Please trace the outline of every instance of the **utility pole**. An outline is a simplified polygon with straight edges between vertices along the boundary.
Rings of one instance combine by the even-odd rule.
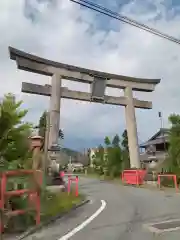
[[[162,130],[163,138],[164,149],[166,152],[166,144],[164,132],[163,126],[164,128],[163,119],[162,112],[158,112],[158,114],[160,121],[160,130]]]
[[[162,112],[158,112],[158,114],[160,121],[160,129],[164,128],[163,127],[163,121]]]

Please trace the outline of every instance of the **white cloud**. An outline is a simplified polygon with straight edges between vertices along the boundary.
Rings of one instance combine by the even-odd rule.
[[[42,84],[49,83],[51,78],[17,70],[15,63],[9,59],[8,50],[9,45],[19,48],[25,51],[58,61],[78,65],[84,67],[97,69],[131,76],[153,78],[162,78],[161,82],[153,94],[135,93],[135,96],[153,101],[153,110],[136,110],[140,140],[145,138],[159,128],[160,124],[157,114],[158,111],[163,111],[165,120],[171,112],[179,112],[179,103],[180,99],[179,94],[180,83],[179,79],[180,71],[180,60],[179,56],[180,50],[179,46],[127,25],[110,20],[110,24],[116,24],[116,30],[106,31],[106,26],[99,28],[95,14],[91,12],[81,8],[67,0],[57,1],[37,1],[38,0],[28,1],[18,0],[14,1],[10,0],[2,0],[0,3],[0,35],[4,37],[0,37],[0,76],[1,82],[0,95],[9,92],[13,92],[17,94],[19,98],[24,99],[24,106],[30,109],[28,116],[29,120],[36,122],[44,109],[48,108],[48,98],[37,96],[31,96],[20,92],[22,81],[28,81]],[[83,103],[67,100],[62,100],[61,117],[61,126],[67,134],[71,133],[73,137],[77,136],[83,138],[100,138],[107,134],[110,135],[117,132],[121,133],[125,125],[124,114],[124,108],[90,103]],[[119,10],[124,14],[167,33],[179,38],[180,32],[179,23],[180,19],[180,15],[172,16],[172,10],[168,11],[166,1],[154,1],[154,5],[150,0],[135,0],[125,5]],[[64,82],[63,84],[77,90],[89,90],[89,86]],[[109,93],[117,95],[122,95],[120,91],[110,89]],[[33,22],[29,19],[33,17]]]

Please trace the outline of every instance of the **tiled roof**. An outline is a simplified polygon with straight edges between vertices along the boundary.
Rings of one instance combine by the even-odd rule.
[[[145,147],[149,145],[158,144],[166,142],[168,142],[168,138],[167,133],[168,133],[169,129],[165,128],[161,128],[157,133],[152,136],[149,140],[139,145],[141,147]],[[166,135],[163,136],[163,134],[166,134]],[[162,136],[159,135],[161,135],[162,133]],[[159,136],[161,137],[158,137]]]

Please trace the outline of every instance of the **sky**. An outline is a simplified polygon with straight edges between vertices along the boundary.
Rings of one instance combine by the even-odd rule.
[[[160,127],[160,122],[157,112],[162,111],[164,126],[168,127],[168,116],[172,113],[180,113],[180,96],[179,92],[180,86],[180,46],[128,25],[91,11],[67,0],[0,0],[0,77],[1,81],[0,92],[0,97],[9,92],[14,93],[18,99],[24,100],[22,107],[29,110],[25,120],[37,124],[43,111],[49,109],[49,98],[21,93],[21,85],[22,81],[40,84],[50,83],[50,77],[35,74],[17,69],[16,63],[9,59],[8,46],[12,46],[21,50],[53,60],[69,64],[123,75],[146,78],[159,78],[162,80],[153,93],[145,93],[135,92],[134,96],[143,100],[149,100],[153,102],[153,110],[142,110],[136,109],[137,126],[139,143],[143,142],[153,135]],[[61,99],[61,114],[60,127],[64,130],[65,138],[62,144],[66,147],[81,150],[88,147],[94,147],[103,142],[105,135],[111,137],[117,133],[121,135],[125,127],[124,107]],[[180,39],[180,2],[176,0],[93,0],[97,3],[156,29]],[[63,80],[63,85],[71,89],[90,92],[90,85]],[[106,93],[110,95],[123,96],[123,91],[107,88]]]

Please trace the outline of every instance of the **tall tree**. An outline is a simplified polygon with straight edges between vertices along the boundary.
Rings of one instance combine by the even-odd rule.
[[[129,151],[128,140],[128,136],[126,128],[123,132],[122,137],[122,144],[121,142],[123,153],[122,151],[123,158],[123,162],[122,166],[123,164],[122,168],[124,169],[126,169],[130,168],[130,162]]]
[[[108,175],[115,177],[120,174],[121,170],[122,160],[122,151],[120,145],[120,139],[118,135],[117,133],[112,140],[112,144],[109,148],[108,146],[108,164],[107,162],[108,170]]]
[[[116,134],[113,139],[112,142],[112,146],[115,147],[119,147],[120,141],[120,136],[119,138],[118,134]]]
[[[120,173],[122,169],[122,164],[123,158],[122,151],[120,147],[121,146],[114,146],[116,147],[112,147],[108,149],[108,170],[109,174],[113,177],[119,176]]]
[[[123,149],[129,152],[128,141],[128,136],[126,128],[123,132],[122,137],[122,145]]]
[[[104,140],[104,142],[107,147],[111,145],[111,142],[108,136],[106,136]]]
[[[180,175],[180,115],[174,114],[173,114],[169,116],[169,122],[171,123],[171,127],[169,131],[169,147],[170,145],[168,152],[169,153],[168,166],[169,170],[179,175]]]

